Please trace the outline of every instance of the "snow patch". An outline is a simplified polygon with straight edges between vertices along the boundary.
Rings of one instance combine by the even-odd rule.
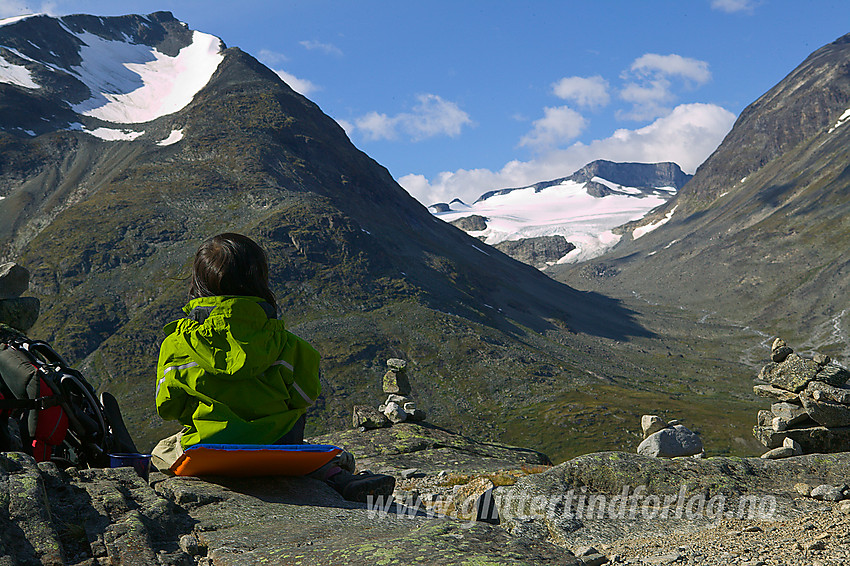
[[[478,247],[474,245],[471,245],[473,248],[482,253],[488,256],[490,255],[490,254]]]
[[[26,68],[22,66],[13,64],[0,55],[0,82],[14,85],[29,89],[39,89],[40,87],[33,79],[30,71]]]
[[[79,123],[71,123],[67,129],[70,131],[80,131],[107,141],[131,141],[146,133],[143,131],[140,132],[131,130],[119,130],[101,127],[91,130]]]
[[[7,18],[3,19],[0,19],[0,27],[8,25],[33,17],[39,16],[45,14],[39,13],[33,14],[21,15]]]
[[[676,205],[670,212],[666,214],[664,218],[663,218],[657,222],[636,228],[633,232],[633,239],[635,240],[665,224],[670,220],[677,207]]]
[[[839,118],[837,122],[828,130],[828,133],[832,134],[831,133],[850,119],[850,109],[847,109]]]
[[[70,69],[92,92],[91,98],[73,106],[75,112],[115,123],[142,123],[179,111],[191,102],[197,92],[205,86],[223,59],[220,38],[194,30],[192,43],[180,50],[176,57],[170,57],[149,46],[105,39],[88,32],[74,34],[84,43],[80,52],[82,63]]]
[[[602,179],[609,186],[616,186],[618,193],[599,198],[588,195],[585,183],[567,181],[535,191],[533,187],[521,188],[461,207],[454,200],[451,204],[452,210],[444,212],[433,212],[434,216],[448,222],[474,214],[488,218],[487,229],[469,234],[483,237],[485,243],[492,245],[508,240],[561,235],[577,247],[557,262],[568,263],[597,257],[619,241],[621,237],[612,233],[612,229],[628,222],[640,219],[653,209],[667,201],[667,196],[649,195],[637,197],[623,192],[623,187]]]
[[[168,137],[158,142],[157,141],[157,145],[164,146],[168,146],[176,143],[183,139],[183,129],[171,131]]]

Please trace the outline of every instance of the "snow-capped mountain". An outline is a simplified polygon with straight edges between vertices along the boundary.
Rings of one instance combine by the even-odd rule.
[[[560,236],[572,245],[561,249],[565,254],[534,264],[538,267],[559,263],[571,263],[599,256],[618,242],[621,237],[615,230],[618,226],[641,218],[655,208],[666,203],[690,177],[675,164],[614,163],[600,160],[587,165],[569,177],[518,188],[497,190],[485,193],[470,206],[457,199],[449,203],[432,205],[429,209],[435,216],[455,225],[488,244],[502,249],[500,243],[527,240],[539,247],[541,238]]]
[[[146,16],[136,15],[108,19],[95,16],[77,15],[55,18],[44,15],[22,16],[0,20],[0,82],[20,88],[17,108],[3,113],[2,125],[5,130],[23,132],[32,137],[55,130],[77,130],[108,141],[136,139],[147,132],[142,125],[185,108],[206,84],[223,60],[223,43],[215,36],[191,30],[168,13],[160,12]],[[182,134],[175,129],[160,139],[163,144],[176,143]],[[54,111],[49,114],[42,112],[48,105]]]

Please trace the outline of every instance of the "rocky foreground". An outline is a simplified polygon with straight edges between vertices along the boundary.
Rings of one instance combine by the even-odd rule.
[[[728,458],[681,458],[669,460],[616,452],[589,454],[552,467],[545,456],[531,450],[477,442],[429,425],[402,423],[387,429],[340,432],[311,440],[345,446],[355,454],[360,468],[393,473],[399,479],[393,503],[377,508],[345,501],[323,483],[306,478],[175,478],[152,472],[149,485],[128,468],[62,471],[18,453],[0,454],[0,565],[33,564],[161,564],[165,565],[332,564],[809,564],[843,564],[850,556],[850,503],[813,499],[810,488],[829,484],[841,492],[850,475],[850,453],[799,456],[780,460]]]

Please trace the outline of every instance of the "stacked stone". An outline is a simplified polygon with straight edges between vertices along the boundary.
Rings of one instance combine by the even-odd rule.
[[[30,273],[26,269],[15,263],[0,264],[0,323],[5,324],[21,332],[26,332],[31,328],[38,318],[40,307],[38,298],[21,296],[28,290]]]
[[[782,339],[776,338],[771,349],[771,361],[760,372],[753,392],[773,401],[770,411],[763,410],[758,412],[758,424],[754,428],[754,436],[769,449],[762,457],[773,459],[802,454],[842,452],[850,450],[850,390],[846,383],[850,377],[850,372],[832,363],[828,356],[816,353],[811,359],[798,356]]]
[[[377,409],[368,406],[358,405],[353,408],[353,427],[363,430],[388,427],[401,422],[410,421],[423,421],[426,417],[425,412],[417,408],[414,401],[410,398],[411,388],[406,372],[407,361],[391,357],[387,362],[388,370],[383,377],[383,392],[389,396]]]
[[[637,448],[637,453],[645,456],[669,458],[687,456],[700,456],[704,454],[704,449],[702,441],[699,435],[689,430],[677,420],[666,421],[657,415],[643,415],[641,419],[641,425],[644,435],[644,439]]]

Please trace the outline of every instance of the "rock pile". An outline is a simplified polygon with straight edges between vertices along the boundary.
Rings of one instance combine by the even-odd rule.
[[[637,453],[645,456],[670,458],[684,456],[696,456],[704,453],[703,443],[699,436],[685,427],[677,420],[671,420],[669,423],[657,415],[642,415],[641,422],[644,438],[637,449]]]
[[[754,391],[757,395],[773,400],[772,409],[759,411],[758,422],[753,431],[755,437],[770,450],[761,457],[773,459],[808,453],[830,453],[850,450],[850,388],[846,385],[850,372],[832,363],[828,355],[816,354],[811,358],[806,358],[794,353],[784,340],[777,338],[771,348],[771,362],[764,366],[756,380]]]
[[[375,409],[365,405],[355,405],[353,411],[353,427],[363,430],[388,427],[406,421],[416,422],[425,420],[426,416],[424,411],[417,408],[414,401],[410,398],[411,388],[406,372],[407,361],[396,358],[392,358],[387,361],[388,370],[383,377],[383,392],[388,395],[387,399]]]
[[[25,332],[31,328],[38,318],[40,307],[38,298],[21,296],[28,290],[30,273],[26,269],[15,263],[0,264],[0,323],[5,324],[21,332]]]

